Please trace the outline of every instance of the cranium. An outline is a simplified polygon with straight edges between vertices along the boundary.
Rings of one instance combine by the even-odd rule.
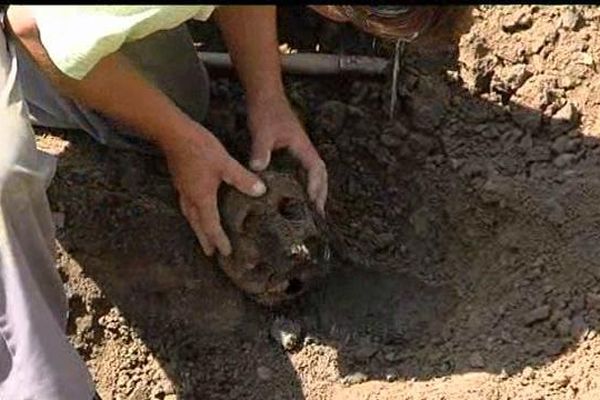
[[[219,263],[224,271],[235,284],[259,303],[271,306],[296,297],[303,293],[317,281],[326,275],[329,269],[329,246],[322,221],[311,206],[301,185],[292,174],[270,171],[260,174],[268,188],[267,194],[259,198],[251,198],[232,188],[226,188],[220,203],[223,225],[231,241],[233,252],[229,257],[219,256]]]

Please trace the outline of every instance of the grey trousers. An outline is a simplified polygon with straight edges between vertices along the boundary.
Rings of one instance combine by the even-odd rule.
[[[56,159],[36,149],[32,124],[44,126],[82,129],[102,143],[113,146],[139,149],[147,144],[137,138],[135,133],[101,115],[59,95],[19,46],[0,29],[0,150],[0,400],[84,400],[93,398],[94,384],[85,364],[68,341],[65,332],[68,305],[60,277],[56,269],[54,244],[55,232],[46,193],[56,167]],[[160,32],[126,46],[121,50],[147,78],[167,94],[188,114],[199,121],[204,117],[208,103],[208,78],[203,66],[199,63],[185,25],[173,30]]]
[[[140,40],[126,44],[119,50],[147,79],[175,102],[177,106],[198,122],[202,121],[207,113],[209,98],[209,86],[208,75],[204,66],[198,59],[191,37],[186,26],[182,25],[170,30],[160,31]],[[26,51],[17,46],[17,55],[21,71],[19,75],[24,96],[28,104],[31,121],[34,126],[81,129],[85,131],[101,143],[109,146],[153,152],[146,142],[130,129],[115,122],[92,110],[78,104],[72,100],[59,95],[34,62]]]

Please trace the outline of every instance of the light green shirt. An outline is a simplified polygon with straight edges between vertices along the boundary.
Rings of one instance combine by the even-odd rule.
[[[37,23],[41,41],[53,63],[65,74],[75,79],[81,79],[104,57],[118,50],[124,43],[140,39],[157,31],[174,28],[190,19],[208,20],[215,7],[207,5],[198,6],[29,6]]]

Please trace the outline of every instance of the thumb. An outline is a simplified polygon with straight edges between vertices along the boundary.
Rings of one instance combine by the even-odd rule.
[[[270,135],[256,135],[252,143],[252,147],[250,161],[250,168],[255,171],[261,171],[265,170],[268,166],[270,162],[272,146],[272,141],[269,139]]]
[[[245,168],[238,162],[232,159],[228,165],[223,175],[223,180],[228,184],[233,186],[241,192],[252,197],[259,197],[266,193],[267,188],[263,181],[257,176]]]

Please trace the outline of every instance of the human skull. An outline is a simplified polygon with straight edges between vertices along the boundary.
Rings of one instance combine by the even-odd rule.
[[[231,256],[218,258],[220,266],[233,282],[237,286],[261,304],[272,306],[296,297],[305,292],[329,271],[330,248],[326,237],[324,224],[310,204],[300,183],[289,173],[266,171],[260,175],[268,187],[267,193],[259,198],[251,198],[230,187],[226,189],[221,200],[221,214],[224,228],[229,236],[233,250]]]

